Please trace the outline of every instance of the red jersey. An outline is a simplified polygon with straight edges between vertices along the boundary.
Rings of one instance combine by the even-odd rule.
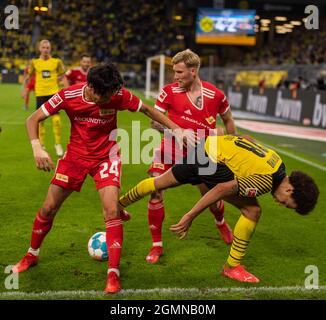
[[[68,80],[71,86],[82,82],[86,82],[87,80],[87,72],[84,72],[81,67],[77,67],[67,71],[65,75]]]
[[[48,116],[53,114],[62,109],[67,113],[71,123],[71,133],[69,143],[67,147],[67,151],[85,159],[100,159],[107,158],[112,147],[116,145],[116,135],[114,131],[117,127],[117,111],[128,110],[134,112],[138,111],[142,105],[142,101],[127,90],[123,88],[117,93],[113,95],[108,103],[101,105],[86,101],[84,97],[84,90],[87,83],[81,83],[61,90],[45,103],[41,107],[44,113]]]
[[[204,129],[204,132],[199,132],[199,137],[208,136],[210,129],[216,128],[216,120],[218,115],[226,113],[229,108],[229,104],[224,93],[208,82],[201,81],[201,90],[200,107],[193,103],[186,90],[186,89],[179,87],[178,83],[167,84],[161,91],[157,98],[155,108],[162,112],[167,112],[170,119],[179,126],[185,129],[194,129],[192,130]],[[168,170],[174,164],[185,156],[187,152],[186,148],[181,149],[175,146],[175,139],[167,139],[166,137],[162,139],[160,148],[155,150],[153,163],[149,171],[162,173]]]
[[[167,84],[161,91],[157,98],[155,108],[162,112],[168,112],[168,117],[176,124],[185,129],[205,129],[207,136],[209,129],[216,128],[216,119],[219,114],[223,114],[227,112],[229,108],[229,104],[224,93],[208,82],[201,81],[201,107],[196,106],[192,101],[187,92],[184,88],[179,87],[178,83]]]

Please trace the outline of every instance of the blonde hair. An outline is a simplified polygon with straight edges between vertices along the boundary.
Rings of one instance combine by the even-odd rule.
[[[51,46],[51,44],[49,40],[45,39],[41,40],[39,43],[39,48],[42,44],[47,43]]]
[[[184,62],[187,67],[190,68],[200,68],[200,59],[198,55],[189,49],[186,49],[186,50],[179,52],[172,58],[172,64],[174,65],[181,62]]]

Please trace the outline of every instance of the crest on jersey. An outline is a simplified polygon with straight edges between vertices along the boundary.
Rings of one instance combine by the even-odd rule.
[[[208,123],[209,124],[211,125],[212,124],[216,121],[214,117],[212,116],[208,117],[210,118],[205,118],[205,119]]]
[[[246,188],[245,192],[245,196],[250,197],[255,197],[257,194],[258,190],[255,188]]]
[[[163,102],[167,95],[167,93],[162,89],[160,93],[157,98],[160,102]]]
[[[116,114],[116,110],[114,109],[100,109],[100,116],[114,115]]]
[[[63,101],[59,94],[55,94],[53,97],[48,100],[49,104],[53,107],[51,108],[56,108],[59,104],[63,102]]]

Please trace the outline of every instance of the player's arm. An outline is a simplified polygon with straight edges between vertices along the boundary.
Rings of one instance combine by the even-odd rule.
[[[59,59],[57,69],[58,78],[58,82],[61,82],[63,79],[65,75],[65,67],[61,59]]]
[[[232,113],[230,109],[230,107],[225,113],[221,114],[221,117],[225,127],[228,134],[236,134],[236,128]]]
[[[151,121],[151,128],[152,128],[162,133],[163,133],[166,128],[166,127],[156,121],[152,120]]]
[[[38,169],[46,171],[51,171],[49,170],[54,169],[54,165],[48,153],[43,149],[41,144],[38,138],[38,133],[39,123],[47,118],[47,117],[41,108],[38,108],[33,114],[28,117],[26,121],[26,125],[28,136],[30,140],[36,165]]]
[[[195,205],[189,212],[185,214],[177,224],[171,226],[170,230],[175,233],[181,238],[185,237],[186,234],[191,225],[193,220],[202,212],[208,207],[214,203],[228,196],[234,195],[238,195],[238,184],[237,180],[233,180],[227,182],[218,184],[204,195]]]
[[[70,83],[66,75],[65,74],[62,78],[61,82],[62,82],[64,88],[66,88],[70,86]]]
[[[183,143],[187,143],[193,146],[196,144],[196,139],[193,133],[194,132],[186,131],[188,130],[183,130],[166,116],[163,113],[152,107],[142,104],[142,105],[139,110],[153,120],[168,128],[173,130],[173,133],[176,138],[177,141],[182,144],[181,141],[183,141]]]

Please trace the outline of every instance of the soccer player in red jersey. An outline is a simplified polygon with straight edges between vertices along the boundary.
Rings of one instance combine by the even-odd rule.
[[[76,84],[87,81],[87,73],[91,66],[91,58],[92,57],[87,54],[83,54],[81,57],[80,62],[80,66],[69,70],[65,73],[65,75],[62,80],[63,84],[65,88],[70,86]]]
[[[207,136],[210,129],[216,128],[216,120],[219,115],[221,117],[228,134],[236,134],[236,129],[229,104],[223,92],[210,83],[205,81],[201,81],[199,77],[200,59],[197,54],[188,49],[176,54],[172,60],[175,82],[167,85],[162,89],[156,101],[155,108],[163,113],[167,113],[168,117],[182,128],[195,130],[203,136]],[[163,191],[152,193],[148,205],[148,220],[152,237],[152,247],[146,258],[148,263],[156,263],[163,253],[162,230],[162,226],[165,214],[163,199]],[[180,159],[185,155],[186,150],[179,150],[166,139],[163,139],[160,148],[155,151],[153,162],[148,172],[153,177],[161,175],[169,169]],[[225,243],[231,244],[233,239],[232,232],[224,218],[224,204],[222,200],[217,203],[209,207],[215,218],[216,225],[221,237]],[[199,190],[203,196],[206,192],[204,185],[199,185]],[[162,127],[152,123],[152,127],[162,131]]]
[[[23,109],[26,110],[30,109],[29,108],[29,102],[30,92],[35,90],[35,74],[32,75],[27,82],[25,80],[27,77],[29,73],[29,67],[27,66],[24,70],[24,79],[23,83],[26,83],[23,89],[24,94],[22,94],[22,98],[24,99],[24,105]]]
[[[123,80],[118,70],[113,63],[91,67],[87,77],[87,83],[81,83],[60,91],[45,103],[27,119],[26,123],[29,139],[30,139],[37,168],[48,172],[55,167],[49,155],[42,147],[38,138],[38,123],[60,110],[65,110],[71,122],[71,135],[67,150],[63,158],[59,160],[44,203],[37,213],[33,226],[30,247],[26,255],[13,268],[13,272],[21,272],[38,263],[39,249],[46,234],[50,231],[55,216],[62,204],[74,190],[79,192],[87,175],[90,174],[93,178],[101,200],[106,228],[106,238],[109,256],[108,275],[105,292],[114,293],[121,290],[119,272],[120,257],[123,238],[122,218],[121,213],[118,209],[118,201],[121,172],[121,163],[118,146],[115,139],[115,129],[117,129],[117,112],[127,110],[134,112],[139,111],[144,113],[151,118],[172,129],[180,128],[160,112],[143,104],[141,100],[123,87]]]

